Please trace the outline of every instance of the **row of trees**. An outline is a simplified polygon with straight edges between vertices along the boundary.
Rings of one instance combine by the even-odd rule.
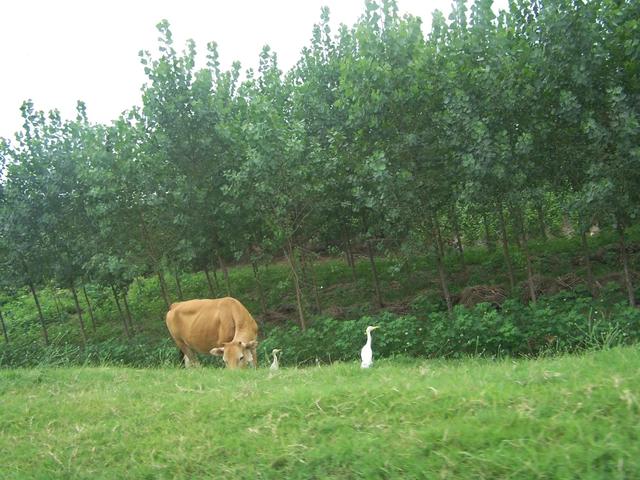
[[[531,299],[536,300],[528,241],[538,231],[544,236],[548,205],[561,205],[571,215],[583,238],[594,221],[616,226],[630,305],[636,304],[624,232],[635,221],[640,201],[640,3],[630,0],[511,0],[509,10],[494,14],[491,0],[476,0],[469,10],[463,0],[456,1],[448,21],[436,11],[429,36],[424,36],[419,18],[399,15],[394,0],[368,1],[357,24],[332,32],[326,8],[296,66],[284,74],[278,67],[277,54],[264,47],[257,72],[249,70],[242,81],[240,64],[222,71],[215,42],[207,46],[206,67],[196,69],[196,45],[189,41],[182,53],[175,50],[168,22],[161,21],[158,53],[139,53],[147,77],[140,108],[133,108],[109,125],[91,124],[81,102],[75,120],[63,120],[56,110],[45,114],[26,101],[23,106],[24,129],[1,144],[0,245],[4,281],[13,286],[29,286],[38,305],[36,288],[49,280],[72,291],[77,304],[79,286],[89,281],[110,287],[116,299],[126,300],[126,288],[137,275],[157,275],[168,306],[165,274],[201,270],[214,291],[210,273],[240,259],[252,262],[259,286],[261,265],[281,256],[290,266],[301,328],[306,324],[301,278],[309,244],[342,249],[351,265],[356,245],[368,253],[379,305],[383,302],[374,262],[378,244],[409,254],[432,252],[448,309],[452,304],[444,258],[446,240],[451,239],[462,254],[465,243],[484,231],[488,244],[494,231],[501,241],[510,287],[516,286],[510,249],[516,241],[526,256]],[[46,323],[40,314],[45,341]],[[81,331],[85,329],[78,305]]]

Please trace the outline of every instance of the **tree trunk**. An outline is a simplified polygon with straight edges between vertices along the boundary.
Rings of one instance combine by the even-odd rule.
[[[58,293],[57,289],[54,285],[52,288],[54,300],[54,302],[58,316],[59,321],[62,322],[63,318],[62,317],[62,309],[60,305],[61,304]]]
[[[525,238],[523,238],[523,242],[525,253],[527,265],[528,285],[530,293],[531,298],[531,302],[535,304],[537,300],[537,296],[533,279],[533,271],[531,258],[528,247],[528,240]]]
[[[266,299],[265,299],[263,287],[259,277],[259,269],[258,265],[256,261],[252,261],[252,266],[258,290],[259,299],[263,316],[265,316],[267,313]]]
[[[350,259],[349,253],[346,246],[345,247],[344,252],[345,258],[346,264],[347,262],[348,267],[352,268],[351,261],[351,257]]]
[[[48,333],[44,318],[38,297],[33,283],[30,281],[28,283],[37,308],[42,329],[45,342],[45,345],[49,346],[49,340]]]
[[[231,292],[229,276],[228,270],[221,255],[218,254],[218,260],[221,270],[222,268],[224,278],[226,284],[227,296],[231,296]]]
[[[585,260],[585,264],[587,275],[587,281],[588,287],[593,297],[597,297],[597,292],[595,287],[595,283],[593,275],[590,257],[590,253],[588,243],[586,231],[582,229],[581,236],[583,253]]]
[[[357,278],[356,277],[355,258],[353,252],[350,238],[347,235],[346,240],[346,252],[347,262],[351,270],[352,280],[355,282]]]
[[[544,211],[543,205],[537,203],[536,208],[540,233],[542,238],[545,243],[548,239],[548,236],[546,230]]]
[[[79,323],[83,345],[86,349],[87,340],[84,322],[82,316],[80,305],[78,299],[77,292],[73,283],[70,288],[73,296]]]
[[[377,268],[375,262],[373,247],[370,240],[368,238],[366,242],[368,254],[372,271],[373,280],[377,304],[378,308],[383,308],[384,305],[381,293],[380,285]]]
[[[504,212],[501,204],[498,208],[503,248],[503,252],[508,271],[508,275],[510,286],[510,290],[512,293],[515,289],[515,282],[512,263],[509,250],[508,241],[505,218],[504,217]]]
[[[141,210],[138,208],[138,213],[140,221],[140,227],[143,238],[143,244],[147,252],[147,254],[158,275],[161,292],[165,303],[166,309],[168,310],[171,304],[169,291],[162,272],[160,263],[161,255],[159,254],[160,250],[156,245],[152,235],[149,234],[144,217]]]
[[[131,338],[131,333],[124,314],[122,309],[120,303],[117,292],[114,286],[112,285],[111,287],[114,298],[120,315],[127,338]]]
[[[299,254],[299,260],[301,275],[301,283],[303,287],[307,287],[310,283],[308,279],[307,269],[306,258],[304,247],[299,247],[300,256]]]
[[[294,264],[293,247],[290,240],[288,242],[287,249],[284,250],[285,257],[289,264],[292,273],[292,277],[294,282],[295,293],[300,325],[302,330],[306,330],[306,323],[303,309],[302,304],[302,293],[300,287],[298,275]]]
[[[92,325],[93,332],[96,333],[96,323],[95,318],[90,300],[88,294],[84,285],[83,284],[82,288],[85,299],[89,312]]]
[[[319,313],[321,310],[317,285],[313,268],[313,262],[308,262],[304,247],[301,247],[301,259],[302,263],[303,279],[306,285],[310,284],[314,295],[315,309],[315,313]]]
[[[629,262],[625,239],[625,227],[618,221],[618,228],[620,246],[620,250],[624,273],[624,278],[627,291],[628,295],[629,305],[632,307],[636,307],[635,293],[631,276],[631,272],[629,266]]]
[[[309,266],[310,275],[311,279],[312,287],[314,292],[314,296],[316,308],[316,313],[321,313],[321,307],[319,294],[317,282],[315,273],[313,260],[311,260]]]
[[[131,313],[130,310],[127,298],[128,293],[128,289],[125,289],[124,293],[123,294],[123,301],[125,308],[126,315],[132,332],[134,332],[135,331]],[[138,325],[138,329],[140,332],[140,329]]]
[[[437,218],[434,216],[432,220],[433,222],[433,235],[435,240],[434,244],[436,257],[436,263],[443,295],[445,298],[448,313],[451,314],[453,305],[450,293],[448,287],[448,283],[442,253],[444,250],[442,243],[442,239]]]
[[[572,237],[574,234],[574,229],[568,216],[565,212],[562,217],[562,234],[566,237]]]
[[[435,234],[434,238],[437,240],[433,243],[436,249],[437,247],[440,258],[443,259],[445,258],[445,254],[444,243],[442,240],[440,232],[439,224],[435,216],[431,218],[434,222],[435,230],[433,233]]]
[[[2,327],[3,335],[6,343],[9,343],[9,339],[6,327],[3,316],[1,310],[0,312],[0,323]]]
[[[208,286],[211,297],[211,298],[215,298],[215,294],[208,267],[204,266],[204,271]]]
[[[488,251],[493,252],[495,249],[495,242],[494,244],[492,237],[491,239],[489,225],[486,214],[483,214],[482,217],[484,229],[485,237],[485,243],[488,250]]]
[[[522,242],[523,248],[525,255],[527,267],[527,281],[530,295],[531,299],[531,302],[535,304],[537,300],[537,295],[535,290],[535,286],[533,280],[533,269],[532,264],[531,257],[528,246],[528,240],[527,236],[522,218],[520,222],[520,227],[522,238]]]
[[[464,256],[464,252],[457,215],[455,208],[452,208],[451,213],[451,218],[452,224],[454,231],[454,235],[456,242],[456,246],[459,253],[460,258],[463,269],[466,273],[467,268]]]
[[[213,272],[213,274],[216,285],[217,290],[220,291],[220,285],[219,280],[217,274],[217,266],[214,265]]]
[[[169,310],[171,302],[170,303],[167,287],[165,282],[164,277],[159,268],[157,271],[157,275],[159,280],[159,284],[161,291],[162,296],[165,302],[166,309]]]
[[[174,274],[176,284],[178,292],[179,300],[183,302],[184,298],[183,292],[181,286],[179,273],[178,269],[175,269]]]
[[[517,248],[521,250],[523,249],[522,242],[520,236],[517,232],[514,232],[513,239],[513,240],[515,243]],[[512,215],[512,212],[509,213]]]

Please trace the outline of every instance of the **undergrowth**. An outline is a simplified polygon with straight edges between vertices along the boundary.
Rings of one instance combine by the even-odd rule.
[[[401,354],[429,358],[465,355],[514,356],[569,352],[636,342],[638,338],[638,310],[625,307],[626,295],[622,286],[610,276],[619,268],[613,232],[605,232],[589,241],[595,259],[592,265],[595,275],[603,279],[597,299],[592,297],[583,283],[554,295],[542,295],[535,304],[522,303],[527,289],[524,280],[524,256],[516,249],[511,253],[519,275],[518,287],[498,309],[483,303],[468,309],[458,304],[451,315],[446,313],[432,259],[427,255],[410,259],[402,256],[379,257],[377,262],[385,306],[379,310],[375,305],[370,265],[363,257],[356,264],[356,277],[341,258],[317,258],[313,268],[321,306],[317,312],[310,284],[305,285],[305,305],[309,314],[309,329],[303,333],[296,325],[296,310],[287,265],[277,262],[261,267],[259,272],[267,309],[263,311],[253,270],[250,266],[236,266],[230,270],[231,293],[245,304],[260,323],[260,356],[263,362],[272,348],[283,348],[282,361],[289,365],[307,365],[356,358],[364,340],[364,329],[369,324],[379,324],[382,328],[374,333],[374,352],[378,359]],[[0,297],[1,309],[8,329],[9,343],[0,340],[0,367],[50,365],[125,365],[142,367],[177,364],[179,356],[169,337],[164,320],[166,308],[160,294],[157,277],[136,278],[128,292],[135,335],[131,338],[125,338],[121,317],[109,289],[88,283],[87,289],[96,323],[90,321],[88,305],[83,304],[83,314],[88,342],[83,346],[72,297],[68,291],[49,286],[40,289],[40,300],[51,340],[50,346],[44,346],[36,310],[29,292],[23,289]],[[476,247],[465,250],[465,269],[455,251],[446,257],[454,298],[467,285],[505,285],[507,281],[501,251]],[[579,242],[573,237],[531,242],[534,270],[552,278],[571,272],[584,280],[585,275]],[[209,298],[205,276],[199,272],[181,275],[182,298]],[[226,296],[226,288],[219,272],[215,296]],[[640,241],[640,227],[629,231],[630,245]],[[631,254],[631,269],[640,269],[640,254]],[[172,301],[179,299],[175,285],[168,284]],[[212,365],[220,365],[216,358],[202,359]]]
[[[640,340],[640,311],[621,303],[610,306],[586,296],[579,296],[572,292],[562,292],[554,296],[543,299],[534,304],[526,305],[514,300],[507,300],[499,310],[486,302],[470,309],[456,305],[452,314],[435,311],[425,315],[420,299],[412,307],[413,313],[402,315],[385,312],[352,320],[340,320],[330,317],[317,317],[305,332],[292,323],[281,326],[265,325],[260,333],[259,358],[264,365],[273,347],[282,349],[281,364],[291,366],[313,365],[356,359],[365,340],[364,332],[367,325],[378,325],[373,342],[375,357],[381,359],[400,355],[430,358],[440,357],[453,358],[469,355],[496,357],[535,356],[607,348],[622,344],[630,344]],[[89,344],[84,348],[70,341],[63,335],[54,338],[50,346],[44,347],[37,342],[16,343],[0,351],[0,366],[14,366],[127,365],[137,367],[150,367],[180,364],[178,350],[169,338],[158,339],[140,334],[129,340],[111,339]],[[201,358],[205,363],[216,366],[223,365],[216,357]]]

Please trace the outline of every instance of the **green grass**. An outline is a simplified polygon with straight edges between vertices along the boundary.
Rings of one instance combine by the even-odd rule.
[[[577,478],[640,479],[640,349],[636,346],[555,358],[492,361],[474,358],[456,361],[395,359],[378,362],[372,370],[361,371],[356,363],[310,368],[235,372],[209,368],[197,369],[60,368],[0,370],[0,449],[3,453],[0,474],[2,479],[57,478],[286,478],[290,479],[355,478],[488,478]]]

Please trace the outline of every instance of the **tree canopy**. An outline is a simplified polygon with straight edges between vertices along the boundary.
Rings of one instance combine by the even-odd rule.
[[[14,138],[0,141],[0,264],[6,282],[16,287],[29,286],[37,302],[36,287],[50,281],[70,290],[90,281],[124,292],[138,274],[163,276],[166,272],[224,270],[226,262],[248,261],[258,265],[280,255],[289,261],[302,328],[312,289],[299,280],[313,251],[365,249],[375,271],[374,257],[382,251],[432,252],[446,305],[452,309],[443,254],[447,244],[477,241],[483,230],[495,229],[502,243],[512,289],[514,282],[509,248],[515,241],[526,253],[528,279],[535,275],[526,242],[539,231],[545,236],[544,217],[556,206],[584,233],[595,221],[618,229],[630,304],[636,304],[631,272],[626,257],[625,230],[638,221],[640,202],[640,3],[630,0],[511,0],[508,11],[493,13],[491,0],[456,1],[449,19],[435,11],[431,31],[426,36],[419,18],[399,15],[394,0],[366,1],[358,23],[331,31],[329,9],[324,9],[296,65],[288,72],[281,71],[276,53],[266,46],[261,50],[258,72],[248,70],[243,78],[238,62],[225,71],[220,68],[216,43],[207,45],[206,65],[197,69],[196,45],[190,40],[181,53],[174,48],[169,22],[160,22],[158,52],[139,52],[146,77],[141,103],[107,125],[91,123],[80,101],[75,119],[63,120],[57,111],[41,112],[28,100],[22,106],[24,125]],[[384,304],[383,293],[376,291],[377,303]]]

